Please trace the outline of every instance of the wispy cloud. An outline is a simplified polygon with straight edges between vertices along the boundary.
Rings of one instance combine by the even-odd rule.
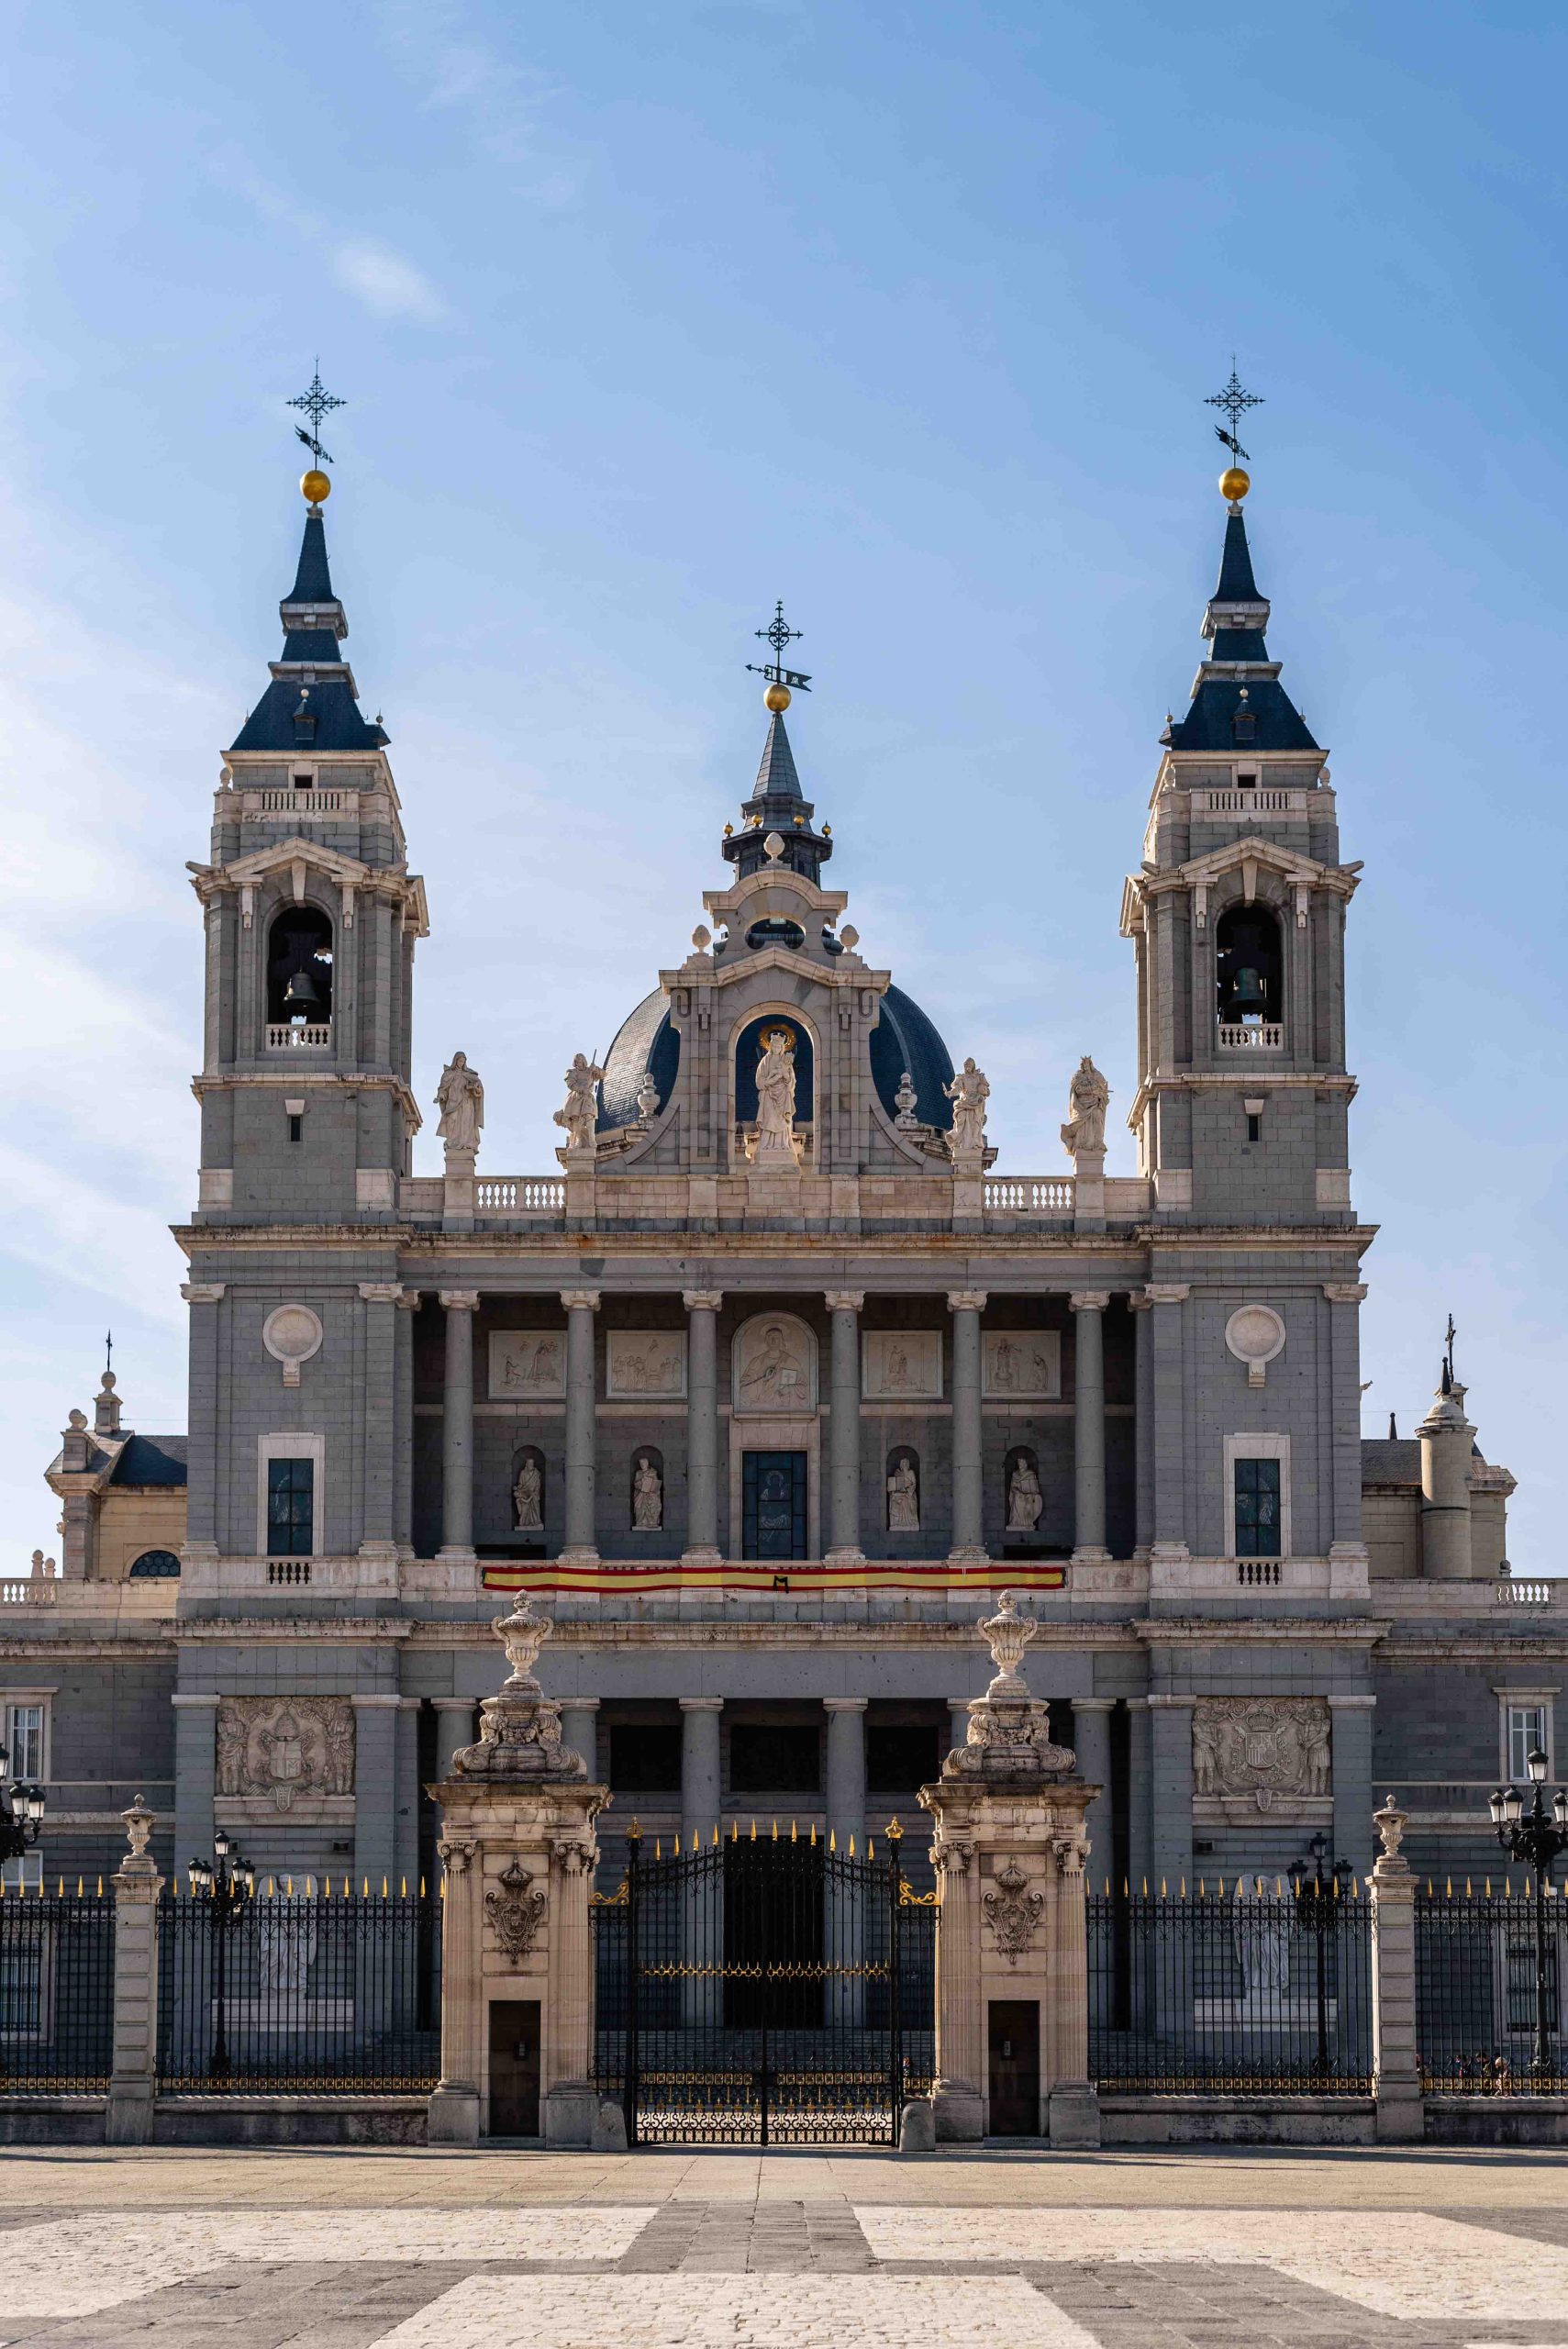
[[[509,55],[475,30],[461,0],[382,0],[376,17],[383,47],[392,64],[417,93],[421,107],[462,116],[474,147],[515,174],[526,166],[532,200],[548,209],[560,209],[575,201],[581,186],[581,168],[562,155],[557,139],[547,139],[547,108],[557,86],[541,72]]]
[[[448,315],[447,306],[432,281],[409,257],[378,238],[338,228],[331,221],[299,205],[284,192],[264,180],[235,150],[222,150],[208,161],[212,175],[248,202],[265,221],[286,230],[315,250],[326,251],[335,280],[375,317],[436,325]]]

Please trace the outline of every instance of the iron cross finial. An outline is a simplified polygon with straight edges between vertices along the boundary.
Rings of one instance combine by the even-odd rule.
[[[106,1375],[112,1369],[113,1338],[111,1330],[106,1334],[106,1360],[105,1370]]]
[[[301,427],[295,427],[296,437],[310,449],[317,463],[330,463],[332,460],[321,445],[319,439],[319,425],[327,414],[346,405],[345,401],[326,393],[321,382],[317,358],[311,384],[305,394],[290,400],[286,404],[306,413],[310,420],[311,429],[308,433]]]
[[[1445,1334],[1445,1362],[1450,1381],[1451,1382],[1453,1375],[1453,1353],[1456,1328],[1451,1312],[1448,1315]]]
[[[1219,408],[1229,418],[1229,430],[1216,425],[1216,433],[1240,460],[1247,457],[1236,435],[1241,416],[1252,406],[1264,404],[1262,396],[1252,395],[1241,386],[1236,371],[1234,355],[1229,381],[1219,393],[1208,396],[1204,403]]]
[[[802,637],[803,631],[790,628],[784,619],[782,598],[776,602],[774,615],[767,627],[754,631],[756,637],[768,642],[773,649],[773,660],[770,664],[745,664],[749,674],[762,674],[770,683],[801,690],[810,690],[808,674],[795,672],[782,665],[782,655],[788,643]]]

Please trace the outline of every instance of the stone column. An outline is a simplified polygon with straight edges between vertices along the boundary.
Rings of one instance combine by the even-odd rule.
[[[1190,1284],[1152,1281],[1145,1286],[1144,1297],[1151,1308],[1151,1370],[1152,1509],[1151,1568],[1185,1563],[1190,1554],[1186,1535],[1186,1490],[1187,1472],[1182,1308],[1190,1293]]]
[[[1368,1559],[1362,1527],[1359,1309],[1368,1292],[1365,1283],[1325,1283],[1322,1288],[1329,1308],[1332,1435],[1331,1522],[1327,1552],[1330,1565],[1330,1596],[1358,1596],[1364,1591]],[[1360,1842],[1366,1843],[1363,1810]]]
[[[962,1748],[967,1741],[969,1726],[971,1699],[966,1698],[946,1699],[950,1716],[950,1729],[951,1745],[952,1749]]]
[[[474,1734],[474,1700],[468,1698],[442,1696],[431,1699],[437,1717],[436,1777],[443,1781],[450,1776],[453,1757],[458,1751],[473,1742]]]
[[[720,1717],[724,1701],[721,1697],[703,1696],[680,1698],[683,1734],[681,1804],[683,1849],[690,1849],[695,1841],[707,1842],[721,1814]]]
[[[116,1906],[113,2005],[113,2054],[106,2134],[109,2144],[146,2144],[151,2138],[157,2069],[158,1990],[158,1902],[164,1883],[147,1847],[156,1817],[139,1798],[122,1814],[130,1848],[111,1881]]]
[[[1465,1387],[1451,1381],[1445,1367],[1444,1380],[1427,1416],[1415,1430],[1420,1444],[1422,1497],[1420,1517],[1422,1554],[1420,1570],[1424,1578],[1458,1579],[1470,1577],[1472,1567],[1470,1471],[1475,1431],[1464,1412]]]
[[[1146,1297],[1134,1292],[1127,1301],[1134,1320],[1135,1362],[1134,1366],[1134,1559],[1147,1564],[1153,1539],[1153,1399],[1151,1308]]]
[[[217,1694],[180,1693],[170,1698],[175,1713],[175,1843],[174,1867],[176,1886],[194,1858],[212,1858],[216,1779],[216,1718],[221,1699]]]
[[[1372,1693],[1328,1697],[1331,1723],[1331,1752],[1334,1855],[1351,1865],[1358,1876],[1366,1876],[1373,1859],[1371,1792],[1373,1780],[1373,1730],[1376,1698]]]
[[[599,1853],[589,1818],[580,1834],[553,1837],[550,1893],[554,1915],[550,1951],[548,2035],[550,2040],[550,2085],[544,2099],[543,2130],[546,2145],[580,2148],[592,2144],[600,2100],[594,2081],[594,1958],[588,1903]]]
[[[481,1881],[473,1865],[479,1847],[477,1836],[444,1835],[437,1848],[444,1873],[441,1987],[441,2076],[428,2106],[427,2143],[476,2146],[480,2133],[481,2030],[485,2020],[479,1977]]]
[[[563,1740],[569,1748],[582,1755],[590,1781],[597,1781],[599,1777],[596,1717],[601,1702],[598,1698],[578,1698],[562,1700],[562,1712]]]
[[[1097,1787],[1084,1820],[1090,1846],[1086,1865],[1087,1889],[1095,1891],[1112,1874],[1112,1828],[1110,1718],[1116,1700],[1108,1698],[1077,1697],[1073,1698],[1073,1739],[1079,1774]]]
[[[973,2142],[984,2134],[985,2019],[981,2000],[979,1953],[979,1891],[973,1843],[968,1822],[953,1818],[950,1829],[944,1815],[943,1829],[933,1840],[931,1852],[940,1900],[936,1957],[936,2075],[933,2085],[935,2136],[939,2142]],[[921,1789],[922,1804],[930,1790]]]
[[[1088,1986],[1085,1838],[1072,1834],[1056,1838],[1052,1846],[1056,1862],[1053,1980],[1054,2046],[1048,2106],[1051,2143],[1064,2149],[1099,2146],[1100,2122],[1097,2096],[1090,2081],[1088,2066]]]
[[[473,1316],[480,1301],[477,1290],[443,1290],[439,1293],[445,1318],[442,1453],[442,1559],[473,1560]]]
[[[188,1352],[188,1473],[185,1538],[181,1553],[183,1561],[216,1560],[219,1554],[218,1489],[218,1306],[226,1291],[224,1283],[195,1282],[183,1285],[180,1294],[191,1308]]]
[[[1152,1799],[1152,1742],[1150,1698],[1144,1694],[1127,1698],[1129,1719],[1129,1886],[1131,1896],[1158,1888],[1158,1878],[1154,1872],[1151,1835]]]
[[[395,1811],[397,1721],[402,1700],[396,1694],[366,1694],[351,1698],[355,1719],[354,1891],[379,1897],[384,1882],[389,1891],[396,1891]]]
[[[1192,1874],[1193,1806],[1192,1724],[1195,1698],[1191,1695],[1158,1694],[1148,1697],[1151,1726],[1151,1891],[1157,1893],[1162,1880],[1170,1896],[1175,1897]]]
[[[987,1299],[984,1290],[950,1291],[947,1301],[951,1314],[952,1542],[948,1563],[959,1565],[987,1563],[988,1554],[984,1545],[984,1465],[982,1401],[982,1344],[980,1317]]]
[[[560,1292],[568,1315],[565,1418],[565,1491],[564,1535],[561,1562],[590,1566],[598,1563],[595,1536],[596,1463],[596,1412],[594,1317],[601,1300],[597,1290],[575,1289]]]
[[[1420,2142],[1424,2136],[1424,2104],[1418,2059],[1414,1903],[1418,1879],[1398,1850],[1407,1818],[1390,1794],[1374,1819],[1383,1847],[1373,1869],[1369,1887],[1372,1907],[1372,2013],[1375,2135],[1380,2142]]]
[[[825,1563],[850,1566],[865,1561],[859,1539],[861,1460],[859,1316],[864,1301],[862,1291],[828,1291],[824,1298],[831,1318],[829,1524],[830,1537]]]
[[[404,1298],[400,1282],[360,1282],[359,1294],[364,1308],[364,1376],[362,1392],[364,1422],[362,1523],[358,1554],[367,1558],[395,1559],[395,1463],[398,1450],[397,1309]]]
[[[688,1315],[687,1523],[683,1564],[710,1566],[723,1563],[717,1539],[718,1508],[719,1430],[717,1320],[723,1293],[717,1290],[684,1290],[683,1301]]]
[[[401,1291],[395,1320],[396,1362],[395,1368],[396,1412],[394,1459],[394,1535],[400,1555],[413,1557],[414,1418],[414,1316],[419,1309],[422,1298],[417,1288]]]
[[[418,1809],[420,1791],[418,1763],[418,1723],[421,1701],[417,1697],[400,1697],[395,1730],[396,1756],[395,1807],[393,1839],[395,1869],[389,1880],[391,1893],[415,1895],[418,1890]]]
[[[840,1852],[847,1853],[853,1835],[857,1855],[864,1854],[867,1817],[865,1732],[866,1698],[829,1697],[822,1700],[828,1717],[825,1786],[827,1826],[836,1832]]]
[[[1074,1563],[1095,1564],[1106,1560],[1106,1440],[1103,1318],[1110,1297],[1103,1291],[1073,1292],[1069,1300],[1075,1324],[1075,1381],[1074,1422],[1075,1497]]]

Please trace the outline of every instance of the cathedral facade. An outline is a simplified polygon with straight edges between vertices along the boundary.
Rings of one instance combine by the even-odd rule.
[[[188,1222],[189,1427],[182,1436],[132,1432],[113,1378],[69,1423],[48,1478],[61,1502],[61,1574],[8,1586],[1,1658],[11,1747],[52,1787],[40,1865],[50,1878],[113,1863],[119,1804],[142,1790],[160,1815],[160,1858],[182,1869],[227,1828],[259,1867],[396,1886],[433,1873],[436,1819],[428,1797],[495,1684],[497,1593],[537,1591],[557,1623],[543,1667],[573,1742],[616,1796],[602,1829],[692,1836],[774,1816],[858,1841],[914,1804],[983,1680],[974,1622],[1010,1586],[1041,1622],[1029,1675],[1093,1783],[1091,1879],[1161,1887],[1286,1867],[1318,1831],[1360,1872],[1382,1793],[1398,1790],[1419,1865],[1487,1866],[1486,1791],[1540,1742],[1552,1757],[1565,1647],[1555,1588],[1508,1571],[1504,1519],[1513,1477],[1483,1458],[1449,1354],[1431,1408],[1407,1438],[1362,1441],[1359,1327],[1371,1230],[1353,1203],[1344,950],[1361,868],[1344,860],[1330,771],[1271,660],[1240,504],[1231,501],[1188,714],[1167,724],[1121,918],[1137,1043],[1136,1175],[1106,1174],[1106,1087],[1086,1054],[1064,1100],[1063,1172],[1031,1177],[994,1166],[984,1076],[861,942],[789,741],[784,638],[768,674],[766,740],[689,943],[651,933],[662,967],[603,1061],[572,1061],[554,1172],[508,1176],[484,1165],[482,1075],[454,1053],[439,1088],[442,1175],[413,1173],[416,951],[430,926],[382,729],[361,716],[319,505],[311,505],[268,686],[223,762],[206,858],[191,868],[206,930],[199,1192]]]

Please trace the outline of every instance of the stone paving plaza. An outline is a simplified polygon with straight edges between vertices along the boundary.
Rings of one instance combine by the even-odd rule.
[[[1115,2153],[1089,2158],[978,2151],[953,2157],[677,2152],[603,2158],[516,2152],[15,2151],[0,2155],[0,2198],[10,2239],[0,2310],[0,2349],[1171,2349],[1235,2341],[1250,2349],[1337,2349],[1339,2344],[1568,2345],[1568,2154],[1434,2151],[1307,2154],[1240,2150]]]

